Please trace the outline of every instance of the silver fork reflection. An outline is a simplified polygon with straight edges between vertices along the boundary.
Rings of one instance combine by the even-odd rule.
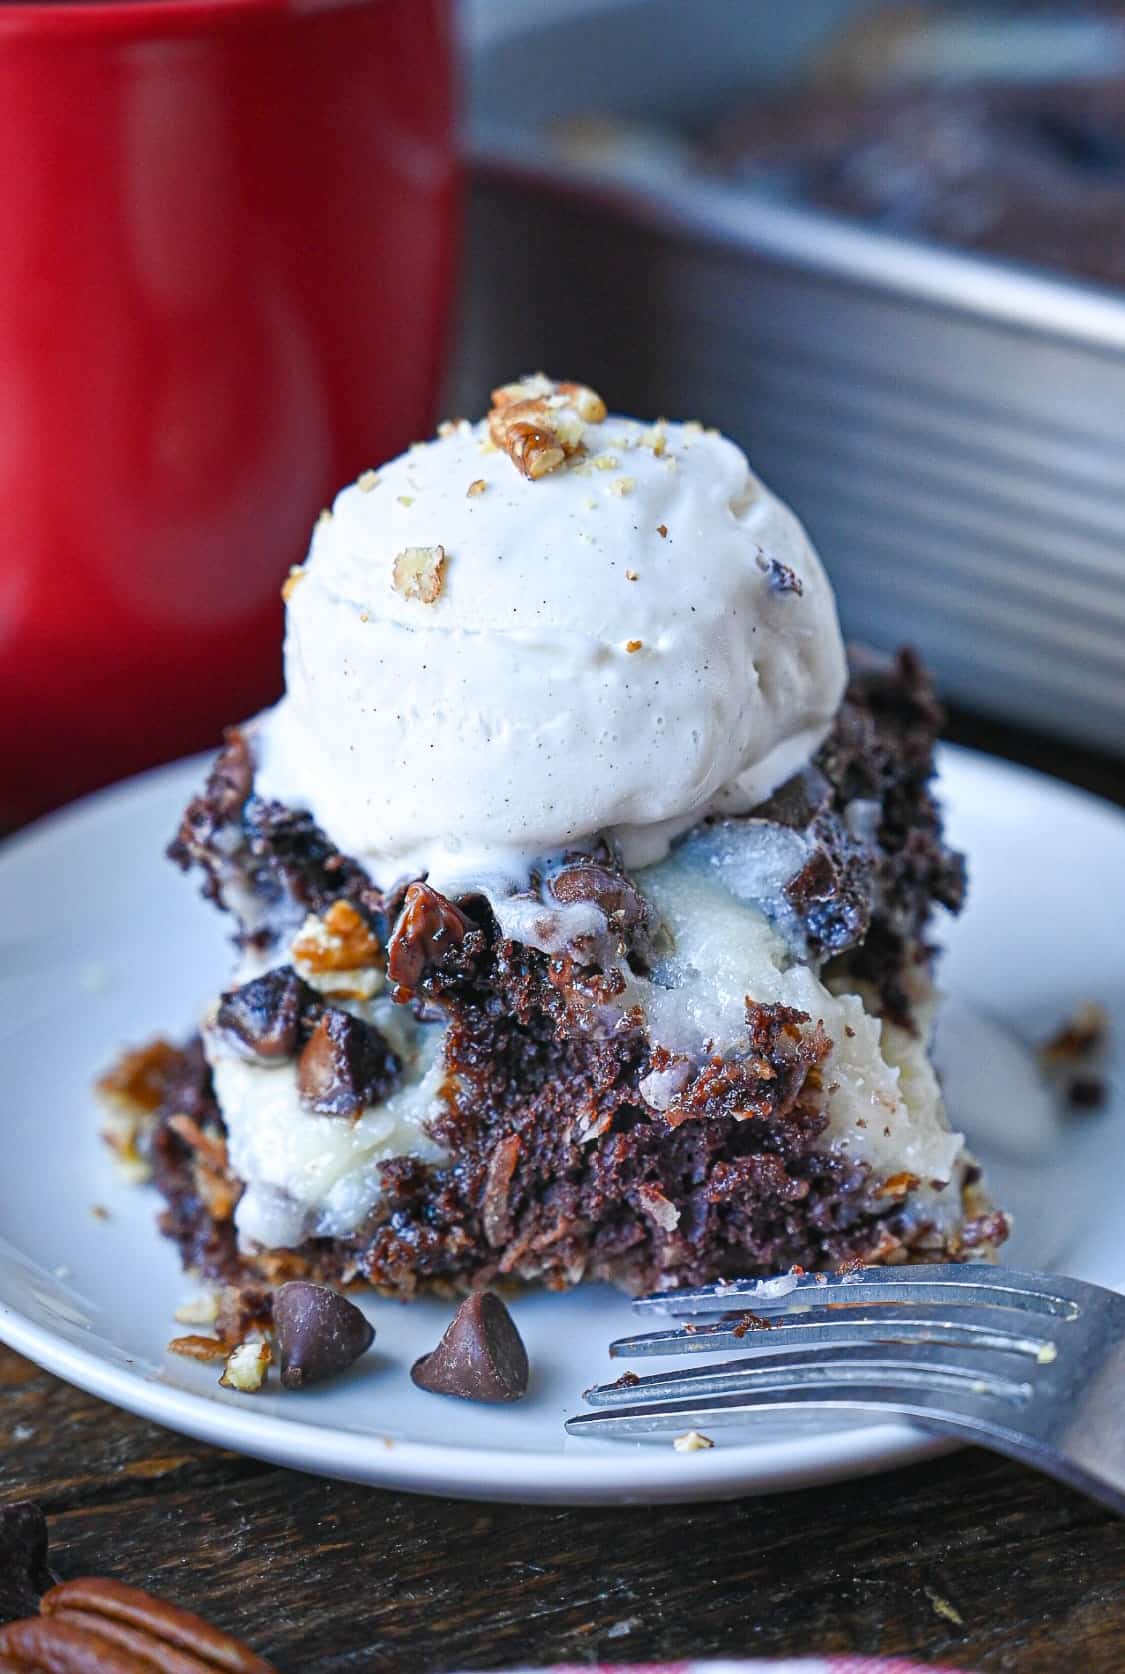
[[[1078,1488],[1125,1515],[1125,1296],[1066,1277],[975,1265],[935,1265],[731,1281],[640,1298],[632,1306],[646,1319],[674,1318],[687,1322],[618,1340],[609,1349],[615,1358],[702,1355],[737,1348],[739,1357],[621,1378],[585,1392],[595,1410],[567,1420],[572,1435],[609,1439],[749,1423],[761,1416],[907,1417],[921,1427],[1004,1452]]]

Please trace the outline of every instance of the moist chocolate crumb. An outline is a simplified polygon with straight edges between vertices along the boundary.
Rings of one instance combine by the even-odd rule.
[[[744,1311],[730,1328],[732,1336],[741,1339],[752,1331],[768,1330],[774,1328],[775,1322],[751,1311]]]
[[[971,1250],[983,1244],[1001,1244],[1006,1240],[1010,1232],[1011,1223],[1009,1215],[999,1210],[993,1210],[984,1214],[967,1220],[961,1230],[961,1243],[965,1249]]]
[[[383,897],[353,860],[335,850],[308,815],[250,796],[234,814],[211,783],[184,819],[195,845],[187,859],[220,879],[232,903],[253,904],[242,933],[281,940],[310,912],[347,899],[374,926],[396,922],[397,996],[445,1015],[445,1094],[427,1127],[449,1163],[399,1156],[381,1166],[382,1195],[368,1223],[347,1238],[306,1240],[297,1250],[239,1252],[232,1221],[215,1218],[205,1198],[215,1183],[201,1172],[172,1121],[188,1113],[206,1134],[223,1130],[199,1045],[187,1046],[166,1076],[152,1146],[155,1179],[167,1202],[163,1223],[190,1265],[217,1282],[274,1286],[298,1276],[340,1285],[361,1279],[397,1296],[518,1281],[562,1288],[590,1278],[641,1291],[875,1259],[956,1260],[967,1245],[955,1235],[943,1243],[908,1203],[874,1194],[866,1167],[822,1148],[826,1119],[820,1076],[829,1042],[809,1021],[767,1006],[749,1012],[744,1047],[732,1057],[697,1067],[659,1110],[639,1090],[657,1061],[640,1021],[626,1016],[609,1032],[599,1022],[621,979],[576,949],[550,956],[502,938],[487,906],[473,898],[453,903],[419,882]],[[906,652],[893,663],[859,668],[817,760],[752,815],[795,827],[832,860],[836,878],[825,894],[808,877],[797,894],[809,937],[827,936],[827,980],[869,985],[872,1008],[910,1028],[917,976],[929,966],[926,925],[934,901],[956,907],[963,885],[960,860],[942,844],[939,811],[931,796],[932,744],[941,715],[918,659]],[[560,871],[594,864],[616,896],[609,910],[630,918],[633,881],[607,849],[585,858],[567,856]],[[971,1223],[969,1235],[983,1243],[1003,1235],[1006,1222]],[[226,1203],[236,1201],[240,1183],[227,1178]]]
[[[38,1614],[40,1597],[59,1580],[48,1567],[48,1540],[46,1520],[41,1508],[31,1501],[18,1501],[0,1507],[0,1625]]]
[[[299,1056],[297,1070],[298,1088],[303,1105],[314,1113],[334,1117],[352,1117],[365,1107],[386,1098],[399,1071],[399,1063],[379,1029],[346,1012],[332,1008],[324,1012]]]
[[[374,1341],[375,1331],[357,1306],[327,1286],[299,1280],[282,1284],[273,1296],[272,1316],[281,1362],[280,1379],[285,1389],[298,1389],[340,1374],[364,1354]]]
[[[222,995],[216,1018],[217,1024],[241,1047],[251,1055],[270,1062],[289,1059],[296,1055],[299,1041],[302,1012],[318,1000],[314,992],[290,967],[285,965]]]
[[[492,1292],[477,1292],[464,1299],[436,1349],[418,1360],[411,1370],[412,1381],[419,1387],[433,1392],[481,1402],[498,1403],[518,1399],[526,1393],[529,1380],[529,1366],[525,1348],[505,1303]]]

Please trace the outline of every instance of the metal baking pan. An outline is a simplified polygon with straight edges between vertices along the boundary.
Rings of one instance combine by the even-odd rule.
[[[894,236],[799,207],[753,199],[737,185],[703,178],[659,159],[582,165],[559,154],[544,133],[545,123],[588,112],[649,113],[683,123],[790,74],[854,6],[843,0],[803,0],[799,8],[752,0],[479,0],[470,22],[472,191],[461,353],[449,397],[458,411],[477,411],[495,378],[542,365],[595,383],[618,409],[703,418],[738,438],[763,476],[799,510],[833,575],[847,634],[879,646],[912,639],[935,668],[946,695],[978,709],[1125,755],[1125,296],[1099,287]]]

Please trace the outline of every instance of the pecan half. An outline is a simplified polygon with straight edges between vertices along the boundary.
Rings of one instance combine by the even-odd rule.
[[[507,454],[523,476],[533,481],[555,470],[582,450],[586,424],[602,422],[606,416],[606,404],[591,388],[571,382],[557,382],[540,374],[493,390],[492,407],[487,418],[491,443]]]
[[[144,1640],[149,1661],[140,1665],[151,1673],[152,1666],[171,1669],[174,1665],[166,1659],[172,1649],[194,1659],[197,1665],[210,1671],[222,1670],[226,1674],[277,1674],[271,1665],[240,1642],[189,1611],[110,1578],[79,1578],[52,1588],[41,1601],[42,1619],[58,1623],[60,1615],[79,1613],[89,1621],[91,1631],[108,1638],[120,1628],[135,1630]]]
[[[155,1664],[151,1658],[143,1659],[116,1645],[109,1639],[70,1622],[42,1616],[13,1622],[0,1629],[0,1668],[24,1671],[28,1674],[153,1674]],[[201,1663],[195,1673],[208,1666]]]
[[[402,908],[389,942],[387,952],[388,974],[398,988],[413,990],[417,988],[427,968],[438,963],[448,949],[460,945],[471,927],[468,918],[452,902],[425,883],[415,882],[407,889]]]

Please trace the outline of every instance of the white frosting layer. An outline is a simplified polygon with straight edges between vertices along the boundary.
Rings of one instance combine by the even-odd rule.
[[[424,1130],[425,1121],[438,1112],[447,1074],[442,1061],[443,1026],[416,1027],[409,1015],[386,999],[369,1004],[353,1003],[346,1008],[378,1024],[405,1065],[402,1081],[387,1099],[351,1120],[310,1113],[300,1103],[295,1062],[267,1065],[245,1059],[218,1030],[204,1029],[204,1047],[213,1073],[215,1092],[226,1125],[231,1169],[246,1186],[234,1215],[242,1247],[289,1248],[312,1236],[345,1237],[360,1226],[380,1198],[380,1163],[403,1154],[437,1162],[443,1154]]]
[[[940,1090],[922,1039],[870,1014],[857,993],[832,993],[809,966],[794,962],[785,943],[755,907],[738,901],[703,865],[692,864],[690,844],[661,864],[642,872],[637,880],[661,914],[674,944],[647,978],[632,978],[623,1004],[641,1004],[654,1041],[697,1061],[703,1054],[728,1054],[745,1040],[745,1001],[785,1004],[809,1014],[811,1027],[820,1021],[834,1045],[821,1070],[828,1123],[822,1144],[870,1166],[876,1176],[911,1173],[921,1182],[916,1200],[927,1205],[940,1224],[957,1222],[961,1216],[959,1165],[964,1149],[963,1137],[949,1129]],[[673,1081],[650,1089],[655,1108],[665,1108],[677,1089],[672,1068]]]
[[[659,859],[671,839],[711,809],[745,812],[809,758],[843,696],[846,663],[831,590],[800,523],[751,473],[741,449],[715,433],[677,424],[656,430],[613,416],[586,431],[587,456],[533,482],[522,477],[505,454],[483,449],[484,426],[465,427],[413,450],[337,496],[331,517],[318,524],[303,576],[290,594],[286,646],[287,696],[258,729],[258,791],[311,811],[338,847],[360,859],[380,883],[427,869],[439,887],[453,879],[525,875],[529,860],[607,829],[616,836],[631,867]],[[431,605],[401,595],[391,582],[395,556],[407,548],[441,544],[446,554],[443,591]]]
[[[963,1138],[950,1130],[924,1040],[868,1013],[860,994],[830,991],[809,966],[794,961],[787,945],[754,905],[737,900],[711,870],[708,857],[688,844],[636,879],[662,916],[670,944],[647,978],[627,972],[627,990],[603,1021],[610,1030],[632,1006],[641,1006],[652,1041],[678,1055],[672,1066],[645,1077],[640,1093],[655,1110],[666,1111],[705,1057],[735,1053],[746,1045],[746,999],[792,1006],[822,1024],[834,1045],[821,1070],[828,1124],[822,1144],[870,1167],[875,1179],[907,1172],[918,1178],[913,1210],[947,1231],[962,1219]],[[205,1031],[205,1043],[227,1129],[232,1167],[247,1187],[235,1214],[240,1241],[246,1246],[291,1247],[310,1236],[345,1236],[360,1227],[380,1197],[379,1163],[402,1153],[438,1161],[442,1155],[423,1127],[439,1107],[444,1080],[441,1026],[416,1027],[408,1014],[385,998],[346,1006],[382,1028],[407,1067],[403,1082],[390,1098],[352,1122],[312,1114],[301,1107],[293,1063],[272,1067],[243,1059],[217,1031]]]

